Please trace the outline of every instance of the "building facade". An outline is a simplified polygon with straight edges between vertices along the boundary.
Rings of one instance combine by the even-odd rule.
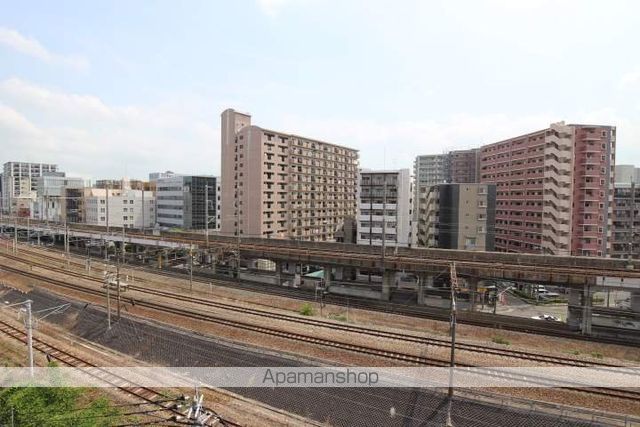
[[[613,232],[611,257],[628,259],[629,257],[640,260],[640,185],[639,187],[636,180],[631,182],[622,182],[616,183],[614,199],[614,211]]]
[[[54,164],[19,162],[6,162],[3,168],[3,185],[2,196],[3,200],[2,204],[4,213],[21,216],[31,216],[32,203],[36,201],[37,189],[37,181],[39,177],[46,175],[55,175],[58,171],[58,166]]]
[[[468,150],[462,150],[452,151],[448,154],[449,158],[449,170],[448,183],[475,183],[479,182],[479,149],[472,149]]]
[[[31,217],[42,220],[57,222],[64,222],[65,219],[66,189],[83,189],[86,185],[85,179],[68,177],[64,176],[54,175],[45,175],[38,178],[37,183],[36,199],[32,204],[32,213]]]
[[[559,255],[594,256],[605,256],[610,252],[613,215],[613,197],[616,129],[611,126],[587,125],[566,125],[561,122],[552,124],[549,128],[484,146],[480,150],[480,182],[496,184],[496,250],[508,252],[535,253]]]
[[[615,165],[615,177],[616,185],[621,184],[640,183],[640,168],[636,167],[633,165]]]
[[[384,246],[410,247],[412,242],[411,229],[411,220],[412,212],[411,207],[412,193],[410,169],[401,170],[362,170],[359,177],[358,194],[357,244],[375,246],[382,246],[384,236]]]
[[[159,178],[156,183],[157,189],[156,193],[157,203],[157,222],[161,227],[178,228],[188,230],[204,230],[206,226],[206,217],[208,213],[209,230],[215,230],[219,228],[217,224],[218,191],[217,178],[208,176],[177,176]],[[208,202],[208,211],[205,207]]]
[[[496,186],[491,184],[467,183],[469,184],[442,184],[422,187],[419,198],[418,207],[419,211],[417,228],[418,232],[417,240],[419,246],[434,248],[485,251],[495,251]]]
[[[143,191],[155,191],[155,186],[153,182],[149,182],[135,179],[121,178],[123,179],[107,179],[97,180],[94,187],[100,189],[130,189]]]
[[[163,178],[167,178],[172,177],[177,175],[177,174],[171,171],[166,171],[164,172],[153,172],[149,174],[149,182],[156,183],[159,179]]]
[[[306,240],[311,241],[335,241],[337,232],[341,230],[346,219],[355,218],[357,207],[356,201],[358,162],[358,151],[350,148],[291,134],[265,129],[251,125],[251,116],[228,109],[222,113],[221,158],[222,168],[222,233],[232,235],[239,234],[244,236]]]
[[[90,225],[121,228],[132,228],[139,229],[153,227],[155,219],[155,198],[152,192],[127,188],[125,183],[125,189],[103,189],[93,188],[85,190],[81,214],[84,218],[84,222]]]

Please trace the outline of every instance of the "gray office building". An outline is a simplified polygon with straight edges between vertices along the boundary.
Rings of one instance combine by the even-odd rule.
[[[204,204],[208,201],[209,230],[214,230],[218,229],[217,200],[218,192],[217,178],[210,176],[176,176],[158,178],[156,191],[157,215],[157,224],[163,227],[176,228],[187,230],[204,230],[206,222],[205,216],[207,211]]]

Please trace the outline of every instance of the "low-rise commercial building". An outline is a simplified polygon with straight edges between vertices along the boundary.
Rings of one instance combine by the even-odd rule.
[[[63,222],[65,217],[66,189],[84,189],[87,185],[86,181],[81,178],[77,178],[67,177],[62,174],[46,175],[37,178],[37,184],[36,199],[32,204],[32,218],[49,221],[58,222]]]
[[[84,216],[84,222],[90,225],[96,225],[109,227],[140,228],[148,228],[153,226],[155,222],[155,198],[153,192],[129,189],[125,182],[125,189],[104,189],[92,188],[85,191],[81,215]]]

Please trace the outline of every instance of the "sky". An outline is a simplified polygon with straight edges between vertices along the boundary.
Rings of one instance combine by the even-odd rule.
[[[477,146],[548,127],[553,122],[617,125],[617,164],[640,164],[640,1],[519,0],[431,1],[324,0],[152,1],[0,1],[0,161],[56,162],[67,175],[92,179],[128,177],[145,179],[149,172],[171,170],[179,173],[217,175],[220,171],[220,113],[227,107],[252,114],[252,124],[360,149],[361,168],[412,168],[414,156]]]

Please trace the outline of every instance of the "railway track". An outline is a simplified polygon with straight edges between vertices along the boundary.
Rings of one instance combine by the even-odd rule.
[[[177,293],[133,285],[129,285],[128,289],[151,295],[159,296],[190,303],[197,303],[204,306],[218,308],[239,313],[253,315],[269,319],[285,321],[344,332],[349,332],[361,334],[376,338],[387,338],[414,344],[429,345],[443,347],[450,347],[450,340],[425,337],[413,334],[393,332],[353,325],[343,324],[291,315],[264,310],[245,307]],[[507,349],[502,349],[473,344],[457,343],[457,349],[466,351],[552,364],[579,367],[593,366],[614,367],[615,365],[599,362],[582,361],[566,357],[529,353],[522,351]],[[34,265],[68,275],[86,280],[101,282],[101,280],[87,274],[45,265],[31,260],[29,265]],[[25,260],[10,255],[0,254],[2,256],[21,262],[25,262]]]
[[[637,345],[622,337],[609,337],[585,335],[567,329],[562,325],[500,315],[484,316],[474,313],[460,312],[458,318],[459,323],[485,327],[580,340],[627,346],[633,346]],[[345,298],[340,295],[324,295],[324,302],[328,304],[398,315],[408,316],[443,321],[449,321],[448,310],[431,307],[420,307],[404,304],[354,298]],[[203,284],[213,283],[218,286],[228,287],[284,297],[308,302],[314,299],[314,293],[305,290],[277,287],[259,282],[225,280],[209,275],[194,272],[194,277],[199,277],[207,281],[193,281]],[[184,279],[186,272],[159,270],[137,266],[128,265],[127,268],[134,268],[147,273]],[[64,263],[68,260],[39,253],[37,256],[48,258],[55,262]],[[70,259],[70,262],[80,266],[85,264]],[[138,278],[142,283],[147,279]],[[97,263],[101,261],[96,258]]]
[[[419,336],[414,334],[394,332],[354,325],[337,323],[291,315],[219,302],[203,298],[155,289],[151,289],[135,285],[129,285],[128,289],[151,295],[155,295],[189,303],[196,303],[203,306],[217,308],[229,311],[257,316],[269,319],[287,321],[294,323],[329,329],[333,331],[357,333],[374,338],[387,338],[413,344],[427,345],[450,348],[451,340]],[[614,365],[602,362],[577,360],[573,358],[542,354],[530,353],[524,351],[491,347],[476,344],[459,343],[455,346],[459,350],[543,363],[576,367],[598,366],[603,367],[617,367]],[[28,261],[29,265],[34,265],[78,278],[102,283],[100,279],[87,274],[54,267],[32,261]],[[21,262],[26,262],[22,258],[4,254],[0,255]]]
[[[283,331],[279,329],[229,319],[174,306],[144,300],[127,298],[139,306],[196,320],[214,323],[238,329],[264,334],[270,336],[321,346],[328,348],[348,351],[359,354],[378,357],[390,360],[399,361],[421,366],[448,367],[449,362],[433,358],[385,350],[369,346],[358,345],[331,339],[320,338],[305,334]],[[94,295],[104,296],[105,292],[101,290],[88,288],[37,274],[12,267],[3,266],[3,269],[11,272],[66,288]],[[570,388],[572,389],[591,394],[640,402],[640,391],[605,388]],[[528,377],[529,382],[541,384],[548,384],[544,378]],[[551,361],[548,359],[544,362],[558,364],[567,364],[571,359]],[[486,352],[487,348],[479,346],[474,350],[470,349],[475,346],[469,344],[468,351],[481,351]],[[590,366],[615,367],[615,365],[594,363]],[[469,364],[458,363],[458,367],[477,367]],[[521,352],[513,350],[507,350],[513,352],[510,357],[521,357],[514,355]],[[504,373],[497,373],[496,376],[504,377]],[[414,336],[420,340],[424,337]],[[336,325],[340,326],[351,326],[349,325]],[[504,356],[507,354],[498,354]]]
[[[486,327],[575,339],[622,345],[633,345],[623,339],[600,337],[595,337],[579,334],[555,324],[536,322],[526,319],[520,319],[512,317],[493,316],[489,319],[470,316],[463,312],[459,316],[459,322],[476,326]],[[325,303],[340,306],[400,315],[444,321],[449,321],[449,314],[447,310],[435,308],[415,307],[410,305],[353,298],[346,299],[342,296],[332,295],[327,295],[323,298]],[[305,301],[313,300],[314,296],[312,292],[296,289],[271,286],[260,282],[256,282],[229,280],[222,280],[216,277],[197,273],[193,275],[207,281],[193,281],[203,284],[211,283],[221,286],[251,291]],[[185,279],[185,273],[171,271],[151,269],[137,266],[133,267],[147,273]],[[59,258],[46,255],[41,255],[59,263],[67,262]],[[82,267],[85,264],[70,261]],[[144,283],[146,279],[138,279]]]
[[[50,343],[38,338],[33,337],[32,341],[34,349],[58,361],[67,366],[80,368],[84,368],[85,373],[106,383],[148,404],[154,405],[173,417],[183,417],[183,413],[174,408],[175,399],[171,399],[165,394],[152,388],[140,386],[129,386],[130,382],[122,377],[102,369],[96,365],[57,347]],[[0,332],[4,335],[26,344],[27,340],[26,334],[10,324],[0,320]],[[216,419],[224,426],[235,427],[240,425],[216,415]],[[215,414],[212,410],[207,408],[208,411]]]

